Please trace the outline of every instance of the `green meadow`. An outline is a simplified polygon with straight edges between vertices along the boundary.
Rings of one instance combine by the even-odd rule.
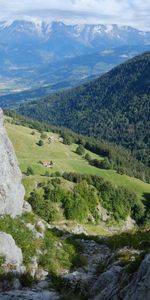
[[[112,170],[107,170],[99,169],[95,167],[89,165],[87,161],[83,158],[75,153],[77,145],[73,144],[70,146],[63,144],[61,138],[57,134],[51,133],[46,133],[48,137],[54,137],[53,141],[49,143],[48,138],[44,139],[44,145],[40,146],[37,144],[40,139],[40,134],[38,131],[25,127],[18,125],[12,124],[6,120],[6,127],[9,137],[12,142],[15,149],[16,153],[23,176],[23,181],[25,186],[28,191],[32,188],[34,184],[40,181],[47,179],[44,175],[46,171],[52,173],[58,171],[62,173],[65,171],[70,172],[74,172],[97,175],[113,183],[113,185],[117,186],[121,185],[136,193],[138,197],[142,197],[144,193],[150,193],[150,184],[145,183],[135,178],[130,177],[125,175],[119,175],[116,171]],[[40,161],[53,161],[53,166],[51,169],[43,166]],[[29,177],[25,176],[26,171],[29,166],[34,170],[34,175]],[[102,159],[102,158],[88,151],[85,152],[90,154],[92,158]],[[33,130],[36,134],[32,135]]]

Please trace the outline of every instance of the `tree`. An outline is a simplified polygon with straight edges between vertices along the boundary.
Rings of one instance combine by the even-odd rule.
[[[40,146],[43,146],[44,144],[45,143],[41,140],[40,139],[38,143],[36,143]]]
[[[46,139],[47,138],[47,134],[43,132],[42,134],[41,132],[40,138],[42,139]]]
[[[50,173],[47,171],[45,171],[44,176],[46,177],[50,177]]]
[[[89,153],[87,153],[85,154],[85,158],[87,161],[91,161],[92,158],[91,157]]]
[[[33,131],[32,130],[31,135],[35,135],[35,131]]]
[[[84,145],[79,145],[76,150],[76,153],[79,155],[84,155],[85,151],[84,147],[82,146]]]
[[[111,164],[108,158],[106,157],[107,158],[103,158],[105,159],[101,161],[101,166],[100,167],[104,169],[111,169]]]
[[[34,175],[34,172],[32,168],[30,167],[28,167],[27,170],[26,174],[27,176],[32,175]]]
[[[63,138],[63,144],[67,145],[71,145],[72,141],[70,136],[66,136],[64,137]]]

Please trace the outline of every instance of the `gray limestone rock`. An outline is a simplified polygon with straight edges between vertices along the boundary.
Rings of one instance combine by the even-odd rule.
[[[10,291],[3,293],[0,294],[0,300],[56,300],[60,299],[60,298],[57,293],[51,291],[45,290],[35,291],[37,290],[17,290],[15,291]]]
[[[22,214],[23,203],[24,195],[24,189],[21,183],[22,178],[21,174],[13,147],[7,135],[7,133],[4,127],[4,119],[2,110],[0,108],[0,215],[2,215],[6,214],[12,216],[10,217],[15,217]]]
[[[10,234],[7,234],[3,232],[0,232],[0,256],[3,257],[4,257],[4,268],[8,273],[12,268],[13,266],[13,270],[19,272],[20,274],[23,270],[23,265],[22,267],[23,262],[23,258],[21,249],[17,247],[14,240]],[[10,270],[9,269],[10,267]]]
[[[120,289],[119,280],[121,275],[122,269],[120,266],[112,266],[110,269],[100,275],[98,279],[94,285],[91,290],[91,294],[94,295],[94,294],[97,296],[93,297],[92,298],[92,299],[97,300],[119,300],[118,295],[119,287]]]
[[[23,209],[22,213],[24,214],[27,213],[31,213],[32,212],[32,208],[30,204],[28,203],[30,202],[24,201],[23,204]]]
[[[142,262],[136,276],[135,277],[131,283],[128,289],[128,291],[124,300],[149,300],[150,298],[150,254],[148,254]]]
[[[95,282],[97,276],[96,275],[98,264],[109,259],[111,254],[110,250],[107,246],[103,245],[101,245],[92,240],[87,240],[81,239],[80,241],[80,245],[82,249],[82,253],[84,256],[86,260],[85,259],[85,264],[84,266],[79,268],[75,271],[71,273],[64,274],[61,276],[62,282],[61,280],[61,285],[64,290],[70,290],[75,293],[78,292],[79,295],[82,295],[86,297],[89,295],[93,285]],[[98,285],[98,290],[96,290],[97,294],[99,291],[99,287]],[[94,297],[96,293],[93,293],[92,296],[94,295]]]

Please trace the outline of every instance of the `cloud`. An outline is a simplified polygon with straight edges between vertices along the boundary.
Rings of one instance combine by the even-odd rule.
[[[3,19],[17,18],[34,17],[32,16],[54,19],[59,19],[65,22],[76,23],[76,22],[81,23],[113,23],[129,25],[148,30],[150,29],[150,0],[87,0],[41,0],[4,0],[0,0],[0,18]]]

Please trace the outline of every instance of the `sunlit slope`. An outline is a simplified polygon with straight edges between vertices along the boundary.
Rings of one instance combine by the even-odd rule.
[[[88,174],[94,174],[102,177],[106,180],[110,181],[116,186],[120,185],[125,187],[134,192],[140,197],[145,193],[150,193],[150,185],[143,182],[137,179],[133,178],[123,175],[118,174],[113,170],[107,170],[99,169],[89,165],[87,161],[83,158],[75,153],[77,145],[73,144],[70,146],[64,145],[58,135],[53,133],[47,133],[48,137],[54,137],[54,139],[50,144],[47,139],[49,138],[44,139],[44,145],[40,147],[37,144],[40,139],[40,133],[36,131],[34,135],[32,135],[32,129],[12,124],[6,122],[6,127],[10,138],[14,146],[20,165],[22,171],[24,174],[29,166],[33,169],[35,174],[33,179],[37,178],[37,182],[41,178],[42,181],[47,170],[50,174],[56,171],[62,172],[61,173],[65,171],[70,172],[76,172]],[[52,169],[46,168],[40,164],[40,161],[52,161],[54,165]],[[101,159],[100,157],[86,150],[93,158],[97,158]],[[28,178],[24,180],[29,182]]]

